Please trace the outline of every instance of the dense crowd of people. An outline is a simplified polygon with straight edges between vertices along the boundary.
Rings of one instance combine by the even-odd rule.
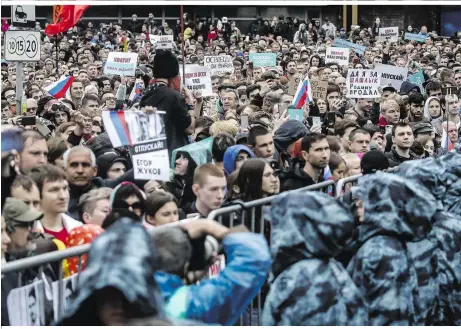
[[[217,20],[184,15],[184,33],[149,14],[145,21],[134,14],[129,24],[80,22],[65,34],[42,37],[41,62],[25,63],[23,72],[16,72],[16,63],[1,61],[2,174],[2,264],[94,241],[84,264],[73,299],[58,325],[87,325],[236,324],[242,314],[246,324],[281,325],[461,325],[461,31],[450,37],[439,37],[424,26],[403,28],[396,41],[379,41],[378,32],[386,23],[377,18],[371,27],[338,28],[326,18],[324,22],[279,16],[269,20],[259,18],[250,24],[247,35],[225,17]],[[127,147],[114,147],[102,119],[104,111],[164,111],[167,146],[172,165],[169,181],[135,179],[132,157]],[[390,85],[381,85],[378,98],[348,98],[348,69],[374,70],[379,63],[408,69],[408,75],[421,74],[424,80],[419,84],[404,80],[399,90]],[[212,96],[204,96],[181,85],[182,64],[203,64],[207,55],[231,55],[234,72],[211,76]],[[103,73],[109,52],[138,52],[138,64],[135,77],[110,76]],[[290,116],[298,91],[305,78],[327,83],[326,95],[303,103],[301,121]],[[24,286],[44,276],[56,281],[60,266],[65,277],[77,273],[80,265],[72,260],[26,271],[20,276]],[[326,52],[337,38],[365,47],[362,55],[351,49],[348,66],[326,61]],[[346,184],[341,199],[335,199],[331,188],[321,192],[295,191],[327,180],[333,181],[363,173],[358,185]],[[9,323],[6,297],[18,284],[17,273],[2,274],[2,326]],[[75,77],[63,98],[52,97],[45,89],[66,75]],[[256,53],[276,53],[276,66],[254,67],[249,55]],[[174,35],[175,49],[160,50],[149,40],[151,35]],[[205,220],[212,211],[231,205],[241,205],[234,217],[224,215],[220,222]],[[214,279],[203,276],[221,253],[225,255],[226,265]],[[22,109],[16,109],[16,78],[23,77],[25,102]],[[270,207],[246,208],[243,203],[276,195]],[[405,32],[426,36],[424,42],[405,40]],[[262,314],[253,314],[252,302],[264,306]],[[388,169],[399,167],[395,173],[385,173]],[[10,27],[3,21],[2,32]]]

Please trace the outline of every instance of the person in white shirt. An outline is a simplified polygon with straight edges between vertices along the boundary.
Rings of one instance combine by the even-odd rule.
[[[325,24],[322,25],[322,28],[325,32],[326,37],[335,38],[336,32],[336,28],[334,24],[332,24],[329,20],[329,18],[325,18]]]

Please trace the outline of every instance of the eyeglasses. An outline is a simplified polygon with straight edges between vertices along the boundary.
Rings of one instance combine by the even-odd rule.
[[[6,99],[14,99],[16,96],[16,94],[11,94],[13,95],[5,96]]]
[[[134,210],[138,210],[142,211],[143,209],[143,203],[139,201],[132,204],[128,204],[126,201],[122,200],[123,201],[119,201],[118,204],[117,208],[122,209],[129,209],[130,207]]]

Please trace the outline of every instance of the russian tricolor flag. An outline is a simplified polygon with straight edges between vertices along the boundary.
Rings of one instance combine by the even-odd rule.
[[[136,79],[135,85],[132,90],[129,97],[129,99],[132,103],[137,97],[137,96],[141,94],[140,82],[139,79]]]
[[[447,133],[445,129],[446,129],[446,127],[445,125],[442,129],[442,148],[446,149],[449,151],[451,151],[453,148],[454,147],[452,142],[451,142]]]
[[[54,83],[44,88],[50,95],[57,99],[65,97],[66,91],[68,90],[75,78],[74,76],[66,76],[68,77],[63,77]]]
[[[307,103],[305,102],[309,103],[313,101],[312,96],[312,91],[309,79],[307,75],[306,75],[305,79],[299,83],[296,93],[294,97],[292,105],[296,107],[296,109],[300,109]]]

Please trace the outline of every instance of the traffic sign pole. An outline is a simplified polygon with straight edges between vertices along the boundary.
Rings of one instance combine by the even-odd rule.
[[[16,62],[16,111],[17,115],[21,115],[22,108],[23,90],[23,62]]]

